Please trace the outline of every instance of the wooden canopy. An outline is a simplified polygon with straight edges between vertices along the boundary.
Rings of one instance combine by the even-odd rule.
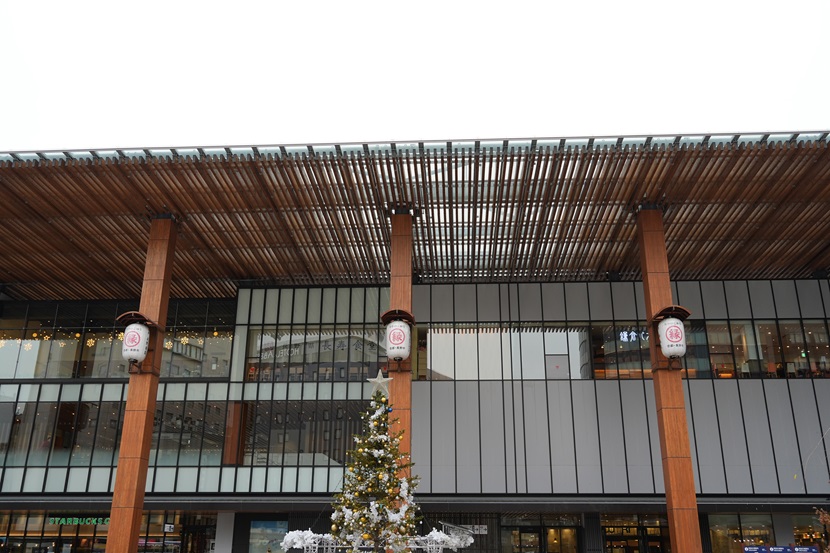
[[[569,281],[640,278],[634,213],[642,204],[663,207],[672,279],[813,278],[830,270],[830,156],[826,132],[774,135],[680,136],[219,148],[192,148],[67,152],[2,153],[0,157],[0,283],[6,297],[30,300],[132,298],[139,296],[151,216],[173,216],[180,222],[172,289],[173,297],[230,297],[243,282],[312,286],[388,284],[391,211],[410,210],[414,213],[414,274],[422,283]]]

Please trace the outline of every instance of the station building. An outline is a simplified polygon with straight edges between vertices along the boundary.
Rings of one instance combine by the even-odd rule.
[[[750,135],[717,135],[1,153],[0,166],[0,552],[103,552],[115,538],[114,522],[124,494],[138,493],[137,551],[266,553],[289,528],[328,532],[331,496],[340,486],[346,455],[372,391],[366,380],[381,371],[408,385],[391,405],[404,416],[425,526],[448,522],[472,529],[475,553],[651,553],[672,551],[671,503],[680,496],[670,460],[673,432],[686,432],[696,538],[705,553],[738,553],[747,545],[828,545],[827,532],[813,509],[830,503],[830,333],[830,159],[826,132]],[[642,213],[661,223],[670,304],[686,307],[687,355],[667,368],[653,362],[655,340],[648,274],[643,257]],[[154,300],[159,306],[156,373],[137,370],[121,358],[124,313],[143,311]],[[402,292],[413,320],[411,357],[403,363],[387,358],[383,314],[400,308]],[[685,428],[666,427],[657,374],[678,375]],[[131,396],[140,388],[150,395],[145,435],[135,430]],[[157,275],[153,242],[164,242],[166,268]],[[140,445],[146,440],[145,469],[124,452]],[[403,223],[404,253],[393,244]],[[156,276],[161,292],[148,300]]]

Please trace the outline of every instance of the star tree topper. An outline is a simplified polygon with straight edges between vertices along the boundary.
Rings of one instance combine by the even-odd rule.
[[[378,369],[377,377],[370,379],[366,379],[373,384],[372,394],[374,395],[375,392],[380,391],[386,396],[389,397],[388,384],[394,379],[383,377],[381,369]]]

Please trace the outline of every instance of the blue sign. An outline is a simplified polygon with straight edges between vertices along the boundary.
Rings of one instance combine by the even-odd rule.
[[[769,548],[769,552],[772,553],[794,553],[792,547],[790,546],[770,546]]]
[[[769,553],[769,550],[767,546],[743,546],[744,553]]]
[[[792,549],[794,553],[819,553],[818,546],[796,546]]]

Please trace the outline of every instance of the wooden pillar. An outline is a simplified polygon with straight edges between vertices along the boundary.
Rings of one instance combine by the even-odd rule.
[[[107,553],[137,553],[154,418],[165,327],[167,318],[171,277],[176,235],[175,220],[171,217],[154,219],[151,224],[139,312],[158,324],[157,328],[151,329],[149,350],[139,372],[133,373],[130,377],[115,485],[110,516],[110,522],[106,549]]]
[[[650,353],[667,507],[671,546],[673,553],[700,553],[701,541],[693,471],[682,381],[682,371],[671,369],[668,359],[661,354],[655,329],[651,327]],[[638,231],[646,310],[649,321],[662,309],[673,304],[661,210],[652,208],[642,208],[637,216]]]
[[[391,218],[390,286],[390,312],[398,310],[411,315],[412,309],[412,214],[393,214]],[[389,377],[393,379],[389,387],[390,396],[389,401],[394,410],[392,417],[399,420],[391,426],[391,433],[404,431],[399,448],[402,453],[411,454],[411,362],[409,358],[399,363],[391,359],[388,362]]]

